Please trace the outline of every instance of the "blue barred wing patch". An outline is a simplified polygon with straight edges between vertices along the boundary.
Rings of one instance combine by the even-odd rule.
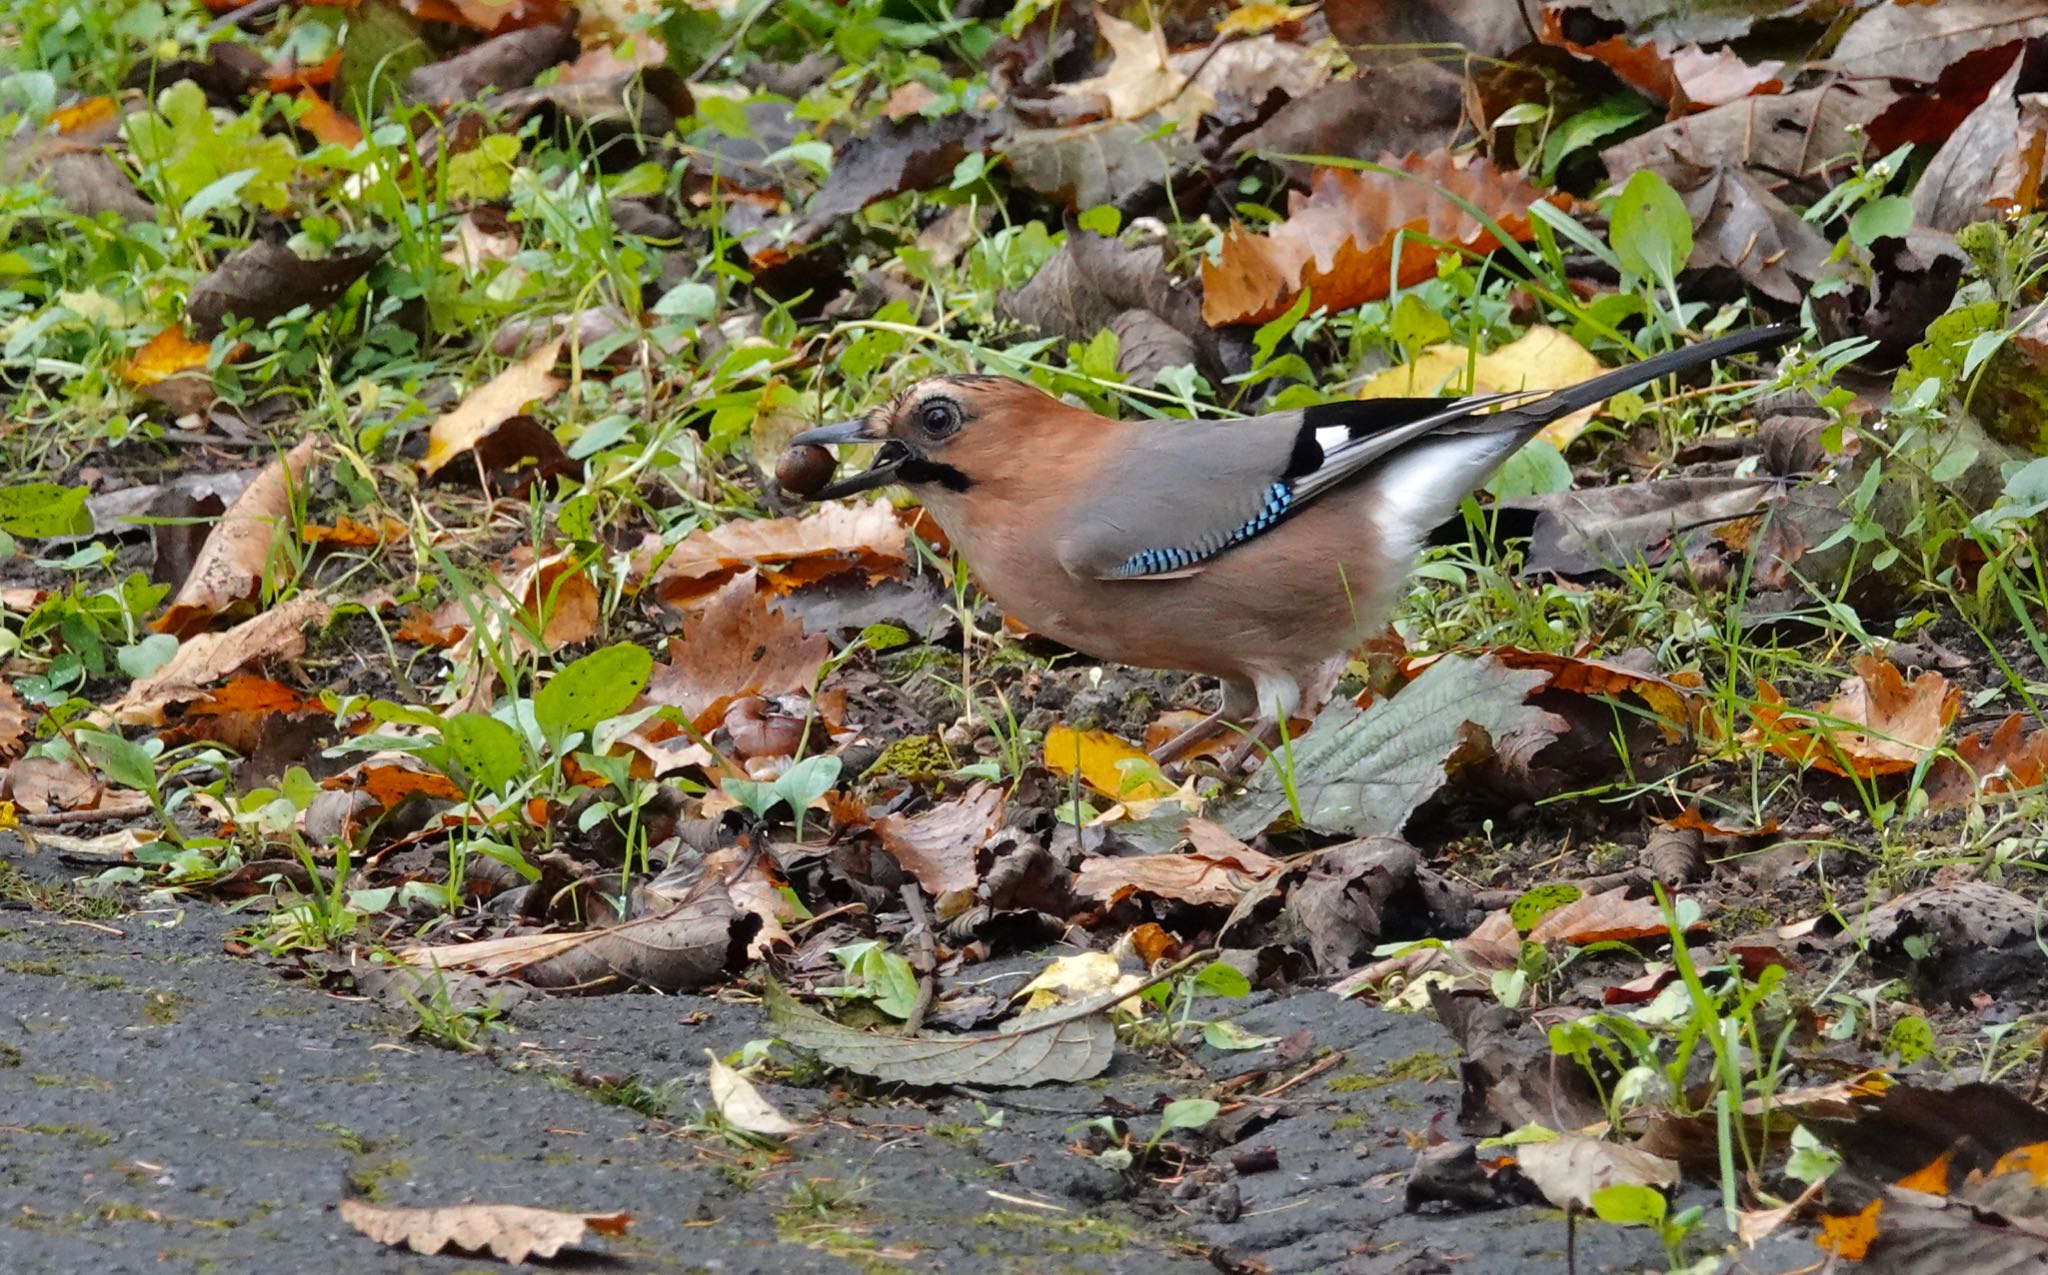
[[[1270,486],[1257,513],[1226,534],[1212,535],[1192,544],[1148,549],[1131,555],[1116,569],[1115,576],[1127,578],[1164,574],[1183,570],[1201,563],[1270,529],[1284,517],[1296,499],[1290,483],[1279,481]]]

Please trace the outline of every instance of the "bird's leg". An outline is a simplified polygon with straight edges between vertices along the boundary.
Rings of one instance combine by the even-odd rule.
[[[1257,716],[1246,730],[1242,741],[1223,759],[1222,768],[1226,776],[1246,767],[1258,754],[1278,743],[1302,698],[1302,687],[1291,677],[1255,674],[1254,691],[1256,696]],[[1231,706],[1226,699],[1226,710]]]
[[[1250,683],[1226,682],[1221,705],[1218,710],[1178,733],[1151,753],[1152,760],[1163,766],[1181,760],[1230,723],[1242,721],[1257,708],[1256,693]]]
[[[1150,753],[1152,760],[1162,766],[1179,761],[1196,746],[1205,741],[1221,729],[1224,721],[1224,712],[1219,709],[1181,731]]]

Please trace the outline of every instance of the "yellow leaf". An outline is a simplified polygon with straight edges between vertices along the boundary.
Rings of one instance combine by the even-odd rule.
[[[553,371],[565,340],[559,337],[536,350],[522,362],[509,366],[436,420],[431,428],[428,447],[420,464],[423,474],[430,477],[456,457],[470,452],[477,443],[513,417],[525,412],[533,402],[550,397],[567,383]]]
[[[130,359],[123,363],[120,370],[124,380],[137,387],[155,384],[181,373],[205,367],[210,356],[211,344],[188,339],[179,325],[173,324],[157,334]]]
[[[1472,358],[1465,347],[1447,343],[1427,347],[1409,364],[1391,368],[1372,377],[1357,394],[1361,399],[1559,389],[1583,381],[1606,370],[1591,353],[1562,331],[1539,325],[1499,350]],[[1582,431],[1596,409],[1588,408],[1549,423],[1538,436],[1562,450]]]
[[[1078,775],[1085,784],[1102,795],[1125,802],[1163,798],[1177,791],[1148,755],[1105,731],[1078,732],[1065,725],[1056,725],[1047,732],[1044,745],[1046,765],[1056,773],[1067,776]]]
[[[1251,0],[1228,14],[1217,25],[1218,36],[1237,34],[1250,35],[1262,34],[1278,26],[1304,19],[1315,11],[1313,4],[1289,5],[1270,3],[1265,0]]]
[[[1138,975],[1122,972],[1114,955],[1104,952],[1089,952],[1055,959],[1035,978],[1017,993],[1016,997],[1025,998],[1024,1011],[1041,1011],[1083,1003],[1112,991],[1138,987],[1144,981]],[[1142,1002],[1127,999],[1116,1006],[1118,1010],[1135,1016],[1142,1013]]]

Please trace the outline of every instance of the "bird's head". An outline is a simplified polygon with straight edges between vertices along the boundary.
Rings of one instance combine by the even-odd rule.
[[[791,444],[880,444],[870,468],[812,493],[810,500],[832,499],[892,484],[906,485],[921,496],[963,493],[1015,466],[1015,449],[1028,441],[1018,432],[1062,409],[1062,405],[1031,386],[1007,378],[983,375],[950,375],[923,380],[860,418],[822,426],[797,435]]]

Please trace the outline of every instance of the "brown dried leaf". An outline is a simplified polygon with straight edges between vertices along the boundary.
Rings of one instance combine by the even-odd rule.
[[[435,1209],[412,1209],[384,1207],[346,1198],[338,1206],[339,1215],[353,1228],[382,1244],[432,1256],[450,1247],[471,1254],[486,1253],[512,1264],[524,1263],[530,1256],[547,1259],[582,1239],[586,1229],[607,1235],[623,1235],[631,1220],[630,1213],[572,1213],[507,1204],[471,1204]]]
[[[195,337],[208,341],[224,329],[230,316],[251,321],[258,327],[304,304],[318,309],[333,302],[382,258],[386,249],[380,246],[334,252],[323,259],[301,259],[280,239],[260,238],[225,258],[208,277],[192,287],[185,316]]]
[[[1939,4],[1882,4],[1866,10],[1842,35],[1827,65],[1843,76],[1934,81],[1952,64],[1972,52],[2048,32],[2048,0],[1944,0]]]
[[[2036,787],[2048,782],[2048,728],[2026,733],[2027,718],[2014,712],[1987,737],[1980,731],[1960,737],[1955,746],[1955,757],[1941,756],[1929,772],[1927,786],[1931,805],[1937,808],[1966,804],[1980,795],[1992,795]]]
[[[1756,94],[1774,94],[1784,87],[1777,77],[1785,63],[1774,60],[1752,66],[1727,47],[1709,53],[1692,43],[1673,49],[1655,42],[1636,42],[1618,34],[1591,44],[1575,43],[1566,37],[1561,11],[1544,9],[1540,34],[1544,43],[1568,50],[1573,56],[1605,65],[1621,82],[1666,105],[1671,119]]]
[[[1082,896],[1114,903],[1130,893],[1142,893],[1199,905],[1234,906],[1250,887],[1283,868],[1282,862],[1248,847],[1212,821],[1196,819],[1189,822],[1189,834],[1196,847],[1188,853],[1089,858],[1082,862],[1075,888]]]
[[[1211,326],[1263,322],[1279,316],[1308,288],[1322,307],[1335,311],[1386,297],[1393,290],[1434,276],[1438,253],[1447,247],[1481,255],[1500,246],[1492,233],[1435,188],[1457,195],[1492,217],[1512,238],[1525,241],[1534,237],[1528,207],[1543,200],[1568,209],[1570,196],[1544,193],[1514,175],[1497,172],[1481,158],[1458,159],[1441,152],[1383,160],[1416,181],[1381,173],[1325,168],[1314,173],[1309,196],[1291,195],[1288,219],[1263,236],[1234,225],[1226,233],[1219,258],[1203,262],[1203,317]]]
[[[1677,1163],[1626,1145],[1588,1137],[1565,1135],[1551,1141],[1527,1143],[1515,1147],[1517,1165],[1554,1206],[1590,1211],[1594,1194],[1603,1187],[1621,1184],[1669,1187],[1680,1179]]]
[[[14,802],[23,813],[34,815],[89,808],[97,805],[102,792],[101,785],[92,775],[71,761],[40,757],[18,759],[0,775],[0,797]]]
[[[1862,129],[1898,96],[1880,79],[1836,82],[1792,93],[1749,97],[1678,119],[1604,149],[1600,155],[1609,173],[1627,174],[1639,169],[1655,171],[1681,189],[1691,184],[1686,174],[1737,166],[1785,177],[1818,176],[1845,165],[1863,150]]]
[[[0,680],[0,761],[10,760],[18,754],[27,738],[33,721],[30,710],[23,704],[10,683]]]
[[[338,602],[319,594],[301,594],[223,632],[200,633],[183,640],[175,656],[150,677],[136,681],[110,711],[117,724],[135,726],[163,726],[166,706],[201,699],[209,688],[231,674],[266,659],[289,660],[305,652],[304,626],[325,621]],[[354,601],[380,608],[390,603],[389,595],[381,590]]]
[[[538,435],[554,438],[546,429],[521,428],[511,423],[523,419],[528,406],[553,395],[567,384],[554,370],[565,339],[558,337],[541,346],[521,362],[508,367],[463,399],[456,407],[437,418],[430,430],[427,452],[421,462],[422,474],[431,478],[458,456],[474,454],[484,471],[501,471],[526,458],[539,459],[544,470],[557,463],[568,463],[557,442],[550,451]],[[502,441],[495,438],[501,431],[508,434]]]
[[[907,563],[907,532],[885,500],[863,503],[832,503],[798,517],[730,522],[693,533],[678,544],[651,582],[661,600],[676,607],[715,591],[740,572],[758,568],[763,580],[779,593],[845,573],[860,572],[872,583],[902,573]]]
[[[1191,81],[1189,75],[1175,64],[1158,24],[1148,30],[1104,12],[1099,3],[1095,8],[1096,26],[1112,50],[1111,62],[1101,74],[1061,86],[1060,92],[1070,97],[1101,99],[1113,119],[1136,120],[1158,113],[1170,118],[1184,131],[1191,133],[1202,115],[1215,108],[1215,98],[1208,89]]]
[[[438,946],[413,946],[395,954],[408,965],[469,971],[492,977],[517,978],[538,988],[568,993],[605,993],[640,987],[666,992],[693,990],[716,982],[741,964],[762,922],[754,913],[739,911],[721,879],[707,876],[686,902],[669,909],[593,931],[544,933]]]
[[[986,783],[978,783],[959,798],[942,803],[917,816],[887,815],[872,825],[886,852],[934,897],[961,890],[972,890],[980,881],[977,853],[1002,825],[1004,800],[1001,790]]]
[[[1545,914],[1527,934],[1530,942],[1562,942],[1580,946],[1609,941],[1625,942],[1664,935],[1668,932],[1663,912],[1654,897],[1628,898],[1626,885],[1600,893],[1584,895]],[[1695,930],[1704,928],[1704,921],[1693,924]]]
[[[731,702],[747,695],[776,695],[810,688],[831,652],[831,642],[823,636],[806,636],[799,620],[770,607],[753,571],[732,576],[703,606],[692,613],[682,635],[669,640],[666,662],[655,664],[642,702],[680,708],[700,733],[716,728]]]
[[[187,578],[165,613],[149,625],[155,631],[186,638],[204,629],[213,617],[257,597],[276,536],[288,526],[292,492],[299,488],[321,440],[316,436],[303,439],[290,452],[268,464],[228,507],[209,534]]]
[[[1851,663],[1856,673],[1842,682],[1835,697],[1807,714],[1788,713],[1783,698],[1767,683],[1759,683],[1759,701],[1754,709],[1758,724],[1742,736],[1744,745],[1759,746],[1804,766],[1816,766],[1829,773],[1866,778],[1912,770],[1937,748],[1960,707],[1961,691],[1939,673],[1927,671],[1908,685],[1897,667],[1876,656],[1860,655]]]

